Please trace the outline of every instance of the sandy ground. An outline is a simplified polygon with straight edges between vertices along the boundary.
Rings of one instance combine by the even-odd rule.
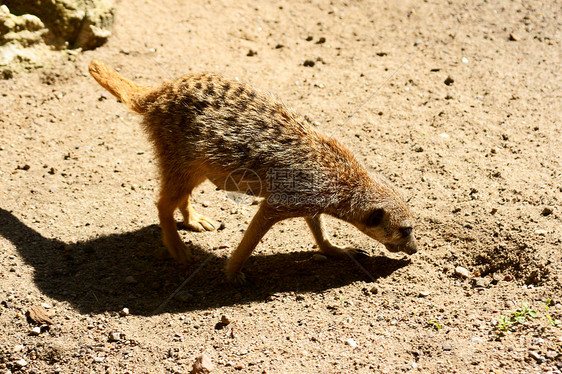
[[[39,69],[0,82],[0,373],[186,373],[200,354],[206,351],[218,372],[275,373],[544,373],[559,373],[562,368],[562,333],[555,321],[562,318],[562,217],[561,112],[562,4],[558,1],[471,1],[464,5],[443,1],[279,1],[275,5],[248,1],[187,2],[167,0],[118,2],[114,34],[107,45],[91,52],[53,52]],[[153,255],[162,245],[155,204],[159,186],[152,149],[139,125],[139,118],[99,87],[87,73],[87,64],[93,57],[102,59],[136,81],[153,84],[190,72],[213,71],[271,92],[318,124],[319,129],[345,143],[369,170],[381,172],[402,189],[415,215],[420,252],[410,258],[393,254],[349,225],[332,219],[329,226],[336,243],[361,247],[372,254],[358,265],[350,261],[313,261],[316,248],[302,218],[279,223],[268,233],[245,268],[253,286],[237,288],[226,283],[221,270],[229,253],[238,243],[257,206],[237,202],[207,182],[198,188],[193,200],[196,209],[225,224],[222,231],[202,233],[180,231],[199,259],[187,269]],[[52,322],[35,332],[26,312],[43,304]],[[186,285],[164,305],[173,292],[192,274]],[[458,265],[468,270],[464,276],[456,273]],[[224,314],[229,324],[218,324]]]

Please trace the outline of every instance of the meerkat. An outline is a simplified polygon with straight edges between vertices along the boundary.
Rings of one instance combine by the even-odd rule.
[[[192,254],[179,235],[174,217],[174,210],[179,209],[186,227],[196,231],[214,230],[218,224],[194,210],[189,197],[195,188],[207,179],[224,190],[248,192],[263,198],[241,241],[228,260],[225,269],[228,280],[244,284],[243,266],[261,239],[275,223],[292,217],[304,217],[321,252],[328,256],[338,257],[365,254],[364,250],[334,245],[330,241],[324,227],[323,215],[327,214],[350,223],[370,237],[385,245],[389,251],[413,254],[418,250],[413,231],[414,220],[401,194],[387,179],[377,174],[369,174],[340,142],[319,132],[304,118],[299,116],[274,97],[236,81],[228,80],[211,73],[188,74],[176,80],[153,87],[133,83],[99,60],[93,60],[89,66],[89,72],[98,83],[125,104],[131,110],[143,116],[143,126],[155,148],[161,176],[161,190],[157,207],[165,247],[171,256],[185,265],[192,260]]]

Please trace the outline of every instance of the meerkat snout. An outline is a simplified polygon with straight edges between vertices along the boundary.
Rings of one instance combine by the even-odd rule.
[[[379,207],[371,210],[366,216],[361,224],[356,224],[357,227],[367,235],[383,244],[389,252],[402,252],[411,255],[417,252],[417,243],[414,234],[412,217],[406,205],[401,203],[401,198],[392,204],[388,205],[384,208]]]

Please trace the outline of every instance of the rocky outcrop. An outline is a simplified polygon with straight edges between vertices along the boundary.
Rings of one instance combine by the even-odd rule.
[[[106,42],[111,33],[111,27],[114,17],[114,7],[113,0],[3,0],[4,4],[16,15],[33,15],[38,17],[48,30],[42,37],[48,43],[60,48],[72,48],[93,49]]]

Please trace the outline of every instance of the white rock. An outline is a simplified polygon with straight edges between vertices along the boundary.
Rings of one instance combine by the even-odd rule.
[[[541,229],[536,229],[534,233],[538,235],[544,236],[548,233],[547,230]]]
[[[38,327],[34,327],[30,330],[30,334],[33,335],[40,335],[41,331],[41,328],[37,326]]]
[[[468,64],[468,59],[466,57],[462,57],[461,62],[466,64],[467,62]]]
[[[357,344],[353,338],[350,338],[346,340],[346,344],[352,347],[353,348],[357,347]]]
[[[471,277],[469,271],[465,268],[461,266],[457,266],[455,269],[455,274],[462,277],[467,278]]]
[[[20,360],[15,361],[15,364],[19,367],[25,367],[27,365],[27,361],[23,359],[18,359]]]
[[[318,262],[325,262],[329,259],[325,256],[317,253],[312,256],[312,260]]]
[[[130,313],[129,309],[125,307],[126,308],[124,308],[120,311],[120,315],[123,316],[128,316]]]

